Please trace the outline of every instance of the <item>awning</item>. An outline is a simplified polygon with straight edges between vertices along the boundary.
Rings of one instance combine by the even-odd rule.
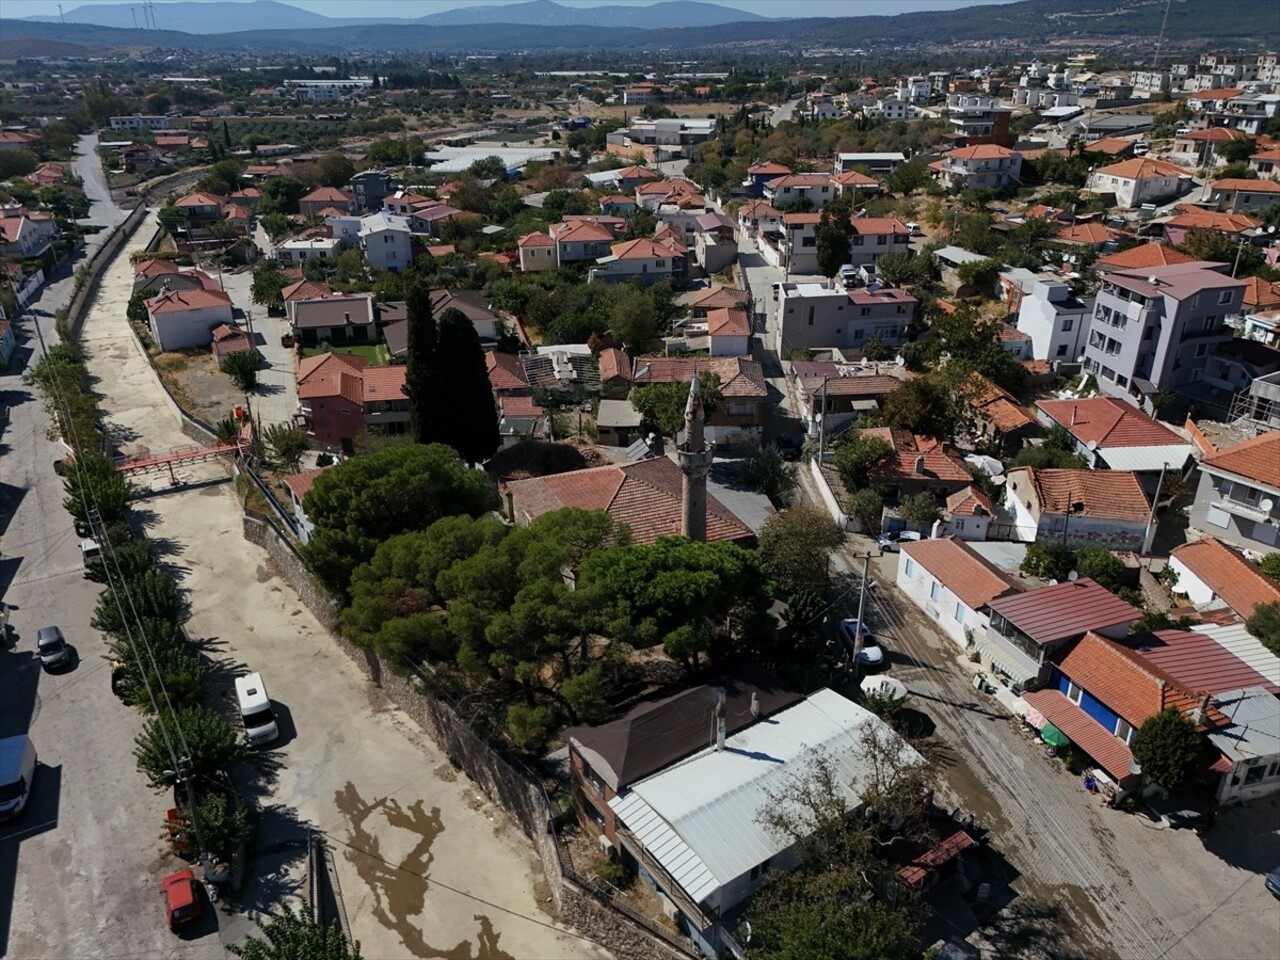
[[[1023,665],[1016,665],[1017,661],[994,645],[980,638],[976,640],[976,645],[984,658],[990,661],[997,671],[1009,677],[1016,682],[1023,683],[1039,675],[1038,667],[1030,667]]]
[[[1059,747],[1070,745],[1070,738],[1060,730],[1052,723],[1046,722],[1042,727],[1040,731],[1040,735],[1043,742],[1052,746]]]
[[[1053,725],[1119,782],[1131,776],[1130,765],[1132,753],[1125,744],[1057,690],[1039,690],[1024,694],[1024,699]]]

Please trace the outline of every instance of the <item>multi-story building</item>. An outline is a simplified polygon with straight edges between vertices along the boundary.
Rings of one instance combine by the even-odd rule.
[[[883,256],[894,253],[911,252],[909,247],[911,232],[901,220],[891,217],[863,217],[855,216],[851,221],[853,232],[848,262],[855,266],[872,265]]]
[[[778,340],[776,346],[781,356],[794,347],[837,349],[860,352],[870,340],[876,340],[888,347],[895,347],[904,341],[907,327],[914,319],[917,300],[904,290],[893,288],[857,288],[849,290],[817,283],[784,283],[777,286],[778,312]]]
[[[836,153],[833,173],[840,174],[860,168],[872,175],[880,176],[890,173],[900,165],[906,161],[906,155],[900,152],[882,152],[878,153]]]
[[[1155,394],[1163,390],[1176,390],[1201,378],[1206,359],[1217,345],[1231,339],[1232,331],[1225,319],[1238,313],[1246,282],[1227,276],[1228,265],[1196,262],[1105,274],[1098,292],[1084,354],[1084,368],[1095,375],[1101,391],[1147,407]]]
[[[392,192],[392,178],[385,170],[363,170],[352,176],[348,182],[357,209],[364,211],[378,210],[382,205],[383,199]]]
[[[116,116],[110,117],[110,125],[112,130],[160,130],[169,129],[171,121],[176,125],[180,125],[182,121],[180,117],[171,118],[166,115],[142,115],[136,114],[129,116]]]
[[[1010,129],[1012,110],[1002,104],[998,98],[971,94],[952,94],[948,99],[948,120],[952,128],[949,137],[958,146],[973,146],[983,144],[993,144],[1007,148],[1015,146],[1016,136]],[[1026,91],[1018,90],[1024,96],[1029,96]]]
[[[1191,525],[1229,543],[1262,555],[1274,552],[1280,543],[1277,535],[1280,530],[1280,432],[1272,431],[1223,449],[1202,459],[1200,483],[1191,512]]]
[[[412,232],[406,218],[380,212],[361,218],[358,236],[359,245],[370,265],[376,269],[399,273],[407,269],[413,260]]]
[[[1068,284],[1035,280],[1029,293],[1021,297],[1018,310],[1017,329],[1031,338],[1032,359],[1073,363],[1081,357],[1087,339],[1093,308],[1093,299],[1074,296]]]
[[[802,205],[807,202],[809,210],[819,210],[838,194],[830,174],[809,174],[789,174],[767,182],[763,189],[763,196],[776,208],[781,209],[798,204]]]
[[[944,157],[938,170],[940,176],[950,187],[975,188],[986,188],[997,190],[1012,189],[1021,183],[1021,156],[1018,152],[993,143],[985,143],[949,151]]]

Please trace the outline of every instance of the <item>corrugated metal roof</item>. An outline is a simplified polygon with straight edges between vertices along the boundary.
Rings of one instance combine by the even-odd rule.
[[[1073,742],[1119,781],[1130,776],[1129,763],[1133,755],[1124,743],[1056,689],[1043,689],[1024,694],[1025,701],[1069,737]]]
[[[1178,471],[1194,455],[1196,448],[1189,444],[1179,445],[1132,447],[1114,447],[1099,451],[1099,455],[1111,470],[1121,471],[1155,472],[1165,466]]]
[[[1280,693],[1280,686],[1270,682],[1255,669],[1202,633],[1178,630],[1164,630],[1151,634],[1143,634],[1127,638],[1126,644],[1150,662],[1166,671],[1181,683],[1195,690],[1201,690],[1216,694],[1222,691],[1254,686],[1270,686],[1270,693]]]
[[[708,749],[635,785],[610,801],[611,809],[696,902],[702,903],[719,888],[792,845],[787,838],[776,836],[756,820],[759,813],[787,779],[822,752],[830,757],[847,800],[856,801],[868,773],[861,754],[861,732],[866,726],[884,725],[877,717],[831,690],[824,689],[774,716],[770,723],[758,723],[727,738],[724,751]]]
[[[1021,594],[994,600],[990,604],[991,609],[1005,618],[1034,641],[1043,645],[1081,635],[1089,631],[1132,622],[1141,616],[1141,612],[1091,579],[1085,577]]]
[[[1228,757],[1234,760],[1246,760],[1280,754],[1280,700],[1261,687],[1249,687],[1225,692],[1215,698],[1218,708],[1232,721],[1229,727],[1208,733],[1210,741]]]
[[[1204,624],[1191,627],[1193,631],[1205,634],[1237,657],[1272,683],[1280,684],[1280,660],[1259,641],[1249,633],[1243,624],[1223,626],[1211,624]]]

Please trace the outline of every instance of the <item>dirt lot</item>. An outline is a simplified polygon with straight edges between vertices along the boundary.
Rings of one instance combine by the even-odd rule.
[[[703,119],[720,115],[733,115],[742,107],[740,103],[690,101],[663,105],[678,117],[687,115],[691,119]],[[590,100],[580,99],[577,107],[582,114],[599,119],[613,119],[634,118],[642,113],[643,105],[599,105]]]
[[[201,349],[176,353],[162,353],[155,357],[156,366],[165,378],[170,390],[186,409],[207,422],[212,423],[231,415],[234,405],[243,404],[244,394],[236,388],[228,375],[219,370],[210,351]]]

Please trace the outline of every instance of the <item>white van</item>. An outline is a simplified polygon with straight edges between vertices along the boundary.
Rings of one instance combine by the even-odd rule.
[[[26,806],[34,778],[37,756],[34,745],[29,736],[19,735],[0,739],[0,820],[12,819],[22,813]]]
[[[255,746],[273,741],[278,737],[278,729],[270,701],[259,673],[254,673],[236,678],[235,685],[238,705],[245,731],[246,739],[251,746]]]

